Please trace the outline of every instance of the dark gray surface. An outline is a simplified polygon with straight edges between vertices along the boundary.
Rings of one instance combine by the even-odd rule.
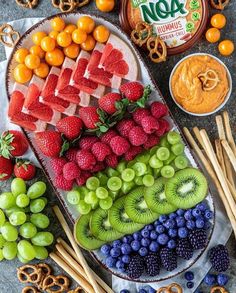
[[[169,58],[167,62],[157,65],[150,62],[143,51],[142,54],[144,59],[164,96],[176,120],[181,128],[185,126],[192,127],[196,125],[200,127],[204,127],[210,135],[212,139],[217,136],[216,128],[213,116],[198,118],[188,115],[181,111],[173,102],[170,97],[168,87],[168,82],[170,73],[175,64],[183,57],[191,53],[198,52],[202,52],[211,53],[220,57],[217,51],[217,46],[208,44],[203,38],[195,47],[183,54]],[[56,13],[59,11],[51,6],[50,0],[39,0],[39,4],[37,8],[33,10],[24,9],[17,6],[14,0],[1,0],[0,7],[1,23],[2,23],[26,17],[45,17]],[[0,263],[0,293],[11,293],[20,292],[21,286],[17,280],[16,275],[16,269],[20,264],[15,260],[10,262],[4,262]],[[235,16],[236,2],[232,0],[231,3],[225,11],[228,21],[227,27],[223,29],[222,34],[223,38],[229,38],[236,41],[236,20]],[[227,287],[231,293],[235,293],[236,279],[236,260],[235,239],[232,235],[228,244],[231,257],[231,268],[228,274],[231,278],[229,285]],[[97,10],[93,1],[91,1],[91,4],[81,9],[81,13],[87,11],[96,15],[101,15],[119,25],[118,14],[118,8],[111,13],[102,13]],[[233,128],[234,136],[236,127],[236,117],[235,113],[236,103],[236,92],[233,90],[232,96],[224,109],[229,111]],[[221,57],[222,61],[226,63],[232,74],[235,88],[236,62],[235,54],[228,58]],[[51,216],[52,222],[51,226],[56,235],[61,235],[61,228],[55,219]],[[4,49],[1,45],[0,50],[0,61],[5,60]],[[102,274],[108,281],[111,277],[99,268],[98,272]],[[49,190],[48,194],[52,199],[52,203],[58,203]],[[202,286],[201,290],[205,293],[210,292],[209,288]],[[6,186],[0,186],[0,191],[4,191]],[[92,260],[89,260],[92,266],[97,266]],[[56,273],[58,270],[54,264],[53,265]],[[215,12],[211,9],[211,13]]]

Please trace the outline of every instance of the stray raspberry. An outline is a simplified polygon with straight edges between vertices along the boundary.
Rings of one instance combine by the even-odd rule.
[[[61,175],[57,175],[55,179],[55,186],[60,189],[67,191],[70,191],[71,190],[73,186],[73,182],[75,181],[71,180],[66,180],[62,174]]]
[[[97,164],[93,167],[92,172],[95,173],[102,171],[105,169],[105,164],[102,162],[97,162]]]
[[[141,122],[144,117],[151,116],[151,112],[147,109],[139,108],[131,115],[133,116],[133,120],[139,125],[141,125]]]
[[[156,135],[160,137],[164,135],[164,134],[170,130],[170,125],[168,121],[164,119],[161,119],[157,122],[159,122],[159,128],[155,133]]]
[[[87,179],[91,177],[92,175],[90,172],[86,171],[82,171],[79,177],[77,179],[76,177],[76,182],[78,186],[82,186],[86,183]]]
[[[80,175],[81,171],[78,166],[75,162],[69,162],[65,164],[63,168],[63,175],[65,179],[69,181],[72,180],[76,179]]]
[[[96,160],[95,156],[89,151],[87,150],[79,150],[77,153],[77,158],[76,156],[77,162],[77,163],[80,169],[88,171],[93,169],[93,168],[96,164]]]
[[[147,116],[145,117],[141,120],[141,124],[145,133],[149,134],[153,133],[157,130],[159,129],[159,125],[158,120],[151,116]]]
[[[63,168],[64,166],[67,162],[68,161],[64,158],[54,158],[50,160],[50,162],[52,169],[53,170],[55,175],[61,175],[63,172]]]
[[[120,156],[124,154],[129,150],[130,146],[129,142],[124,138],[120,136],[116,136],[111,139],[110,144],[112,151],[118,156]]]
[[[159,144],[160,140],[160,138],[154,134],[150,134],[148,137],[148,139],[146,143],[145,142],[144,147],[146,150],[150,149],[155,146]]]
[[[113,129],[109,129],[106,133],[101,136],[101,141],[107,144],[110,144],[111,139],[119,134],[114,130]]]
[[[79,141],[79,147],[82,149],[87,150],[91,150],[92,146],[97,142],[99,141],[99,138],[95,136],[84,136],[86,137],[82,137]]]
[[[107,156],[105,161],[108,167],[110,167],[115,168],[118,164],[119,163],[118,156],[114,154],[110,154],[112,155]]]
[[[102,162],[107,156],[111,154],[111,150],[109,146],[109,145],[106,144],[102,142],[96,142],[92,147],[91,151],[98,161]]]
[[[152,116],[153,116],[158,119],[163,117],[167,115],[168,113],[168,109],[166,105],[160,102],[153,102],[151,105],[151,110]]]
[[[68,150],[65,155],[67,159],[71,162],[76,162],[76,157],[78,149],[74,148],[72,148]]]
[[[140,146],[132,146],[125,154],[125,159],[126,161],[130,161],[134,160],[136,156],[142,152],[142,147]]]
[[[130,143],[134,146],[140,146],[146,143],[148,138],[148,136],[143,130],[140,126],[136,126],[131,129],[129,133],[129,139]]]
[[[124,138],[128,138],[129,133],[130,129],[134,127],[136,125],[134,121],[130,119],[124,119],[122,120],[117,124],[116,128],[121,136],[126,137]]]

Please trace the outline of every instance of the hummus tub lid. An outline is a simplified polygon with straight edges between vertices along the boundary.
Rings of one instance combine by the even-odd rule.
[[[181,53],[192,47],[199,39],[205,30],[209,14],[208,1],[204,0],[121,0],[120,21],[122,27],[129,35],[134,28],[136,24],[141,21],[145,21],[152,24],[155,32],[167,43],[168,55],[173,55]]]

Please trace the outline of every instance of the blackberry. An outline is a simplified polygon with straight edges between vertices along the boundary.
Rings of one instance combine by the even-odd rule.
[[[159,275],[161,266],[161,262],[160,257],[158,254],[153,253],[149,253],[144,259],[145,264],[145,268],[148,275],[153,277]]]
[[[177,268],[177,256],[174,250],[172,250],[168,248],[162,248],[160,252],[161,262],[164,268],[168,271],[172,271]]]
[[[177,256],[186,260],[190,260],[193,256],[193,248],[190,243],[187,239],[179,239],[176,248],[176,252]]]
[[[224,272],[228,270],[230,264],[230,260],[229,255],[227,248],[223,245],[218,245],[209,250],[209,257],[213,267],[217,272]]]
[[[189,232],[189,236],[188,236],[191,246],[192,244],[193,249],[197,250],[205,248],[207,243],[207,235],[205,230],[200,229],[196,229]]]
[[[145,268],[144,261],[142,257],[138,255],[136,255],[132,257],[128,266],[127,271],[128,276],[132,279],[138,279],[143,273]]]

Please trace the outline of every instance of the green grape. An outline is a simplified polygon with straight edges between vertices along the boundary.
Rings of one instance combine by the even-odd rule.
[[[156,155],[154,155],[150,158],[149,163],[149,164],[151,168],[156,168],[154,169],[158,168],[161,168],[163,166],[163,162],[162,161],[158,159]]]
[[[161,170],[161,176],[165,178],[172,178],[174,176],[175,172],[174,168],[171,166],[164,166]]]
[[[153,169],[153,174],[155,178],[156,178],[160,177],[160,173],[161,169]]]
[[[97,202],[92,204],[91,205],[91,209],[94,210],[98,208],[99,204],[99,200],[97,198]]]
[[[26,214],[24,212],[18,211],[20,212],[14,212],[10,215],[9,219],[10,223],[14,226],[18,226],[24,224],[26,221]]]
[[[117,165],[116,170],[121,174],[126,168],[126,162],[125,161],[122,161]]]
[[[33,185],[32,184],[28,190],[27,194],[30,198],[31,199],[35,199],[40,197],[45,193],[46,189],[46,184],[44,182],[40,181],[37,181],[39,182],[35,182]]]
[[[141,176],[144,175],[147,170],[147,168],[146,164],[145,164],[141,162],[136,162],[133,166],[133,170],[135,171],[135,175],[137,176]]]
[[[12,213],[15,212],[19,212],[19,211],[23,212],[27,212],[26,209],[27,208],[21,208],[17,206],[13,206],[12,208],[5,210],[5,213],[8,218],[9,218]]]
[[[132,160],[134,161],[129,161],[127,164],[127,168],[131,168],[131,170],[136,162],[136,160]]]
[[[143,185],[147,187],[151,187],[154,183],[154,177],[151,175],[148,174],[144,176],[143,179]]]
[[[35,199],[30,202],[30,211],[33,213],[40,213],[45,207],[45,203],[43,199],[39,198]]]
[[[20,178],[15,178],[11,183],[11,190],[13,195],[16,196],[20,195],[21,194],[25,194],[26,192],[26,184],[24,180]]]
[[[22,263],[25,264],[29,262],[29,260],[25,259],[21,256],[19,252],[18,251],[17,256],[18,260]]]
[[[25,194],[21,194],[17,196],[16,201],[16,205],[19,207],[23,208],[29,205],[30,201],[29,197]]]
[[[131,182],[134,178],[135,176],[135,172],[134,170],[130,168],[126,168],[122,173],[121,176],[123,181],[127,182]]]
[[[38,232],[31,240],[34,245],[41,246],[48,246],[52,244],[54,240],[54,237],[52,233],[48,232]]]
[[[102,186],[106,186],[108,179],[108,178],[104,173],[100,172],[97,173],[98,180],[99,179],[101,187]]]
[[[162,137],[160,141],[160,144],[158,144],[162,147],[165,147],[169,149],[170,148],[170,144],[167,139],[167,136],[166,135]]]
[[[109,179],[107,183],[107,187],[112,191],[117,191],[121,189],[122,185],[122,180],[118,177],[113,177],[109,178]]]
[[[179,133],[174,131],[170,131],[167,135],[167,139],[170,144],[173,145],[179,143],[181,141],[181,137]]]
[[[100,199],[99,202],[99,206],[104,210],[109,210],[111,207],[113,203],[113,199],[110,197],[105,198],[107,199]]]
[[[0,260],[1,262],[4,258],[3,254],[3,250],[1,248],[0,251]]]
[[[135,187],[135,183],[133,182],[123,182],[121,190],[124,194],[126,194],[130,191]]]
[[[106,170],[108,177],[112,177],[119,176],[119,172],[116,170],[110,167],[109,166]]]
[[[157,149],[158,151],[159,146],[154,146],[156,147],[152,147],[149,151],[149,152],[152,157],[155,153],[156,154]]]
[[[160,147],[157,151],[156,154],[157,158],[162,161],[164,161],[168,160],[168,159],[170,156],[170,152],[168,148],[164,147]],[[157,168],[159,168],[158,166]]]
[[[119,194],[119,191],[109,191],[109,195],[113,200],[117,198]]]
[[[147,175],[153,175],[153,169],[149,164],[147,167],[147,170],[145,174],[145,175],[149,174]]]
[[[176,157],[176,155],[174,153],[170,152],[170,155],[168,159],[164,161],[164,165],[169,165],[173,162]]]
[[[4,212],[0,209],[0,227],[4,224],[6,219],[5,216]]]
[[[107,189],[103,187],[100,187],[96,189],[96,194],[97,198],[102,199],[104,199],[108,197],[108,191]]]
[[[50,223],[50,222],[49,218],[45,215],[41,213],[35,213],[37,214],[32,214],[30,217],[30,222],[36,226],[37,228],[44,229],[48,227]]]
[[[180,169],[184,169],[187,168],[188,164],[189,164],[188,159],[183,155],[179,155],[181,156],[177,156],[174,162],[174,163],[176,167],[176,168]]]
[[[78,190],[80,194],[80,200],[84,199],[86,195],[87,195],[89,191],[85,186],[81,186],[81,188],[80,186]]]
[[[48,199],[46,197],[42,197],[39,199],[42,199],[44,201],[45,205],[46,206],[48,202]]]
[[[98,178],[96,177],[91,177],[87,179],[86,183],[86,187],[90,190],[94,191],[100,186],[100,182]]]
[[[42,246],[33,245],[33,247],[35,251],[36,255],[35,256],[36,259],[43,260],[47,258],[48,256],[48,252],[46,248]]]
[[[8,260],[12,260],[16,257],[17,253],[17,243],[15,242],[5,242],[5,243],[2,250],[3,256],[4,258]]]
[[[16,228],[17,227],[14,227],[11,223],[7,222],[6,221],[2,227],[1,226],[1,231],[2,235],[6,241],[16,241],[18,237],[18,232]]]
[[[87,204],[84,200],[80,200],[79,204],[77,205],[77,209],[79,213],[83,215],[88,214],[91,210],[91,205]]]
[[[80,199],[80,195],[79,191],[75,190],[71,190],[71,191],[67,193],[67,201],[72,205],[77,205],[79,203]]]
[[[35,258],[36,254],[36,253],[33,246],[29,241],[25,240],[21,240],[17,245],[17,249],[19,254],[26,260],[33,260]],[[33,240],[32,241],[33,243]]]
[[[35,225],[29,222],[24,223],[22,226],[21,226],[19,230],[19,234],[24,238],[28,239],[34,237],[36,234],[37,233],[37,229]]]
[[[183,143],[181,142],[176,144],[175,144],[171,146],[171,151],[177,156],[183,154],[184,152],[185,147]]]
[[[15,207],[15,198],[13,194],[9,192],[5,192],[0,195],[0,208],[3,209],[8,209],[13,207],[14,205]]]
[[[90,205],[95,204],[98,202],[98,199],[96,195],[95,191],[91,191],[85,196],[84,201],[88,204],[92,204]]]
[[[4,244],[6,241],[3,236],[4,235],[0,234],[0,247],[1,249],[4,245]]]
[[[136,185],[141,186],[143,185],[143,177],[139,176],[140,177],[135,177],[134,181]]]
[[[141,162],[145,164],[147,164],[149,162],[150,158],[150,153],[146,151],[146,152],[143,153],[138,155],[136,158],[136,161]]]

